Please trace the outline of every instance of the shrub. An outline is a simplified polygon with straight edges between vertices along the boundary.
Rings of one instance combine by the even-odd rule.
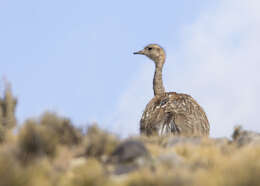
[[[49,130],[44,126],[38,125],[35,121],[31,120],[27,120],[20,132],[18,138],[18,140],[20,156],[23,160],[29,160],[37,156],[41,156],[46,155],[50,157],[54,156],[56,151],[57,141],[53,132]]]
[[[0,143],[4,142],[6,137],[6,128],[4,126],[0,125]]]
[[[9,130],[14,128],[16,126],[16,122],[15,111],[17,103],[17,99],[12,95],[11,86],[8,82],[5,82],[5,86],[4,95],[2,98],[0,95],[0,143],[4,142],[5,140],[6,134]]]
[[[47,112],[43,114],[40,119],[40,124],[47,127],[55,133],[59,143],[69,145],[75,145],[80,143],[82,138],[82,134],[80,130],[75,128],[71,122],[68,118],[60,117],[54,113]]]
[[[84,143],[85,149],[85,155],[89,157],[92,157],[101,158],[105,156],[105,157],[111,154],[112,152],[119,143],[119,140],[114,136],[98,128],[97,125],[93,125],[89,127],[87,133],[85,137]]]
[[[13,96],[11,89],[11,87],[10,83],[6,82],[4,93],[4,97],[2,99],[0,96],[0,125],[2,125],[7,128],[10,129],[16,126],[16,122],[15,111],[17,103],[17,99]]]

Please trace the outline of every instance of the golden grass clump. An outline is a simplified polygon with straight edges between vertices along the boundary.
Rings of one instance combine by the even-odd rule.
[[[15,112],[17,104],[17,100],[13,95],[11,90],[11,86],[9,82],[5,81],[5,87],[3,95],[3,96],[4,97],[0,96],[0,143],[4,142],[6,137],[6,133],[8,132],[16,126],[16,121]]]
[[[29,165],[30,166],[23,166],[23,164],[19,163],[15,157],[10,150],[5,150],[0,151],[0,186],[36,186],[34,185],[41,186],[53,186],[58,180],[58,175],[53,168],[50,163],[47,159],[43,159],[38,161],[34,161],[34,163]]]
[[[117,137],[102,130],[96,125],[93,125],[89,127],[86,135],[84,141],[85,151],[85,155],[88,157],[94,157],[99,159],[104,158],[106,159],[108,155],[110,155],[118,144],[119,144],[120,141],[119,140]]]
[[[2,125],[0,125],[0,143],[4,142],[6,137],[6,128]]]
[[[28,176],[21,166],[20,165],[16,160],[13,155],[9,152],[1,150],[0,153],[0,185],[3,186],[27,186],[28,182],[29,184]]]
[[[232,185],[240,186],[249,185],[253,185],[255,186],[260,185],[260,147],[246,147],[240,150],[240,152],[235,154],[234,157],[230,158],[227,162],[227,163],[223,165],[222,169],[223,177],[220,181],[221,184],[229,185],[234,186]]]
[[[213,140],[207,139],[203,139],[199,145],[195,145],[187,143],[188,144],[182,144],[176,145],[174,149],[177,154],[182,157],[185,162],[185,164],[189,166],[193,170],[201,169],[210,170],[217,168],[219,164],[220,165],[228,160],[232,154],[228,151],[224,150],[223,146],[219,145],[216,145]],[[231,151],[235,154],[236,150],[233,145],[229,145],[225,144],[224,146],[229,146],[227,147],[233,150]]]
[[[179,170],[170,170],[167,168],[163,166],[159,166],[154,169],[151,169],[145,168],[137,172],[135,172],[129,175],[124,184],[127,186],[178,186],[192,186],[193,184],[193,175],[188,172],[188,171],[183,169]]]
[[[53,132],[45,127],[46,126],[38,125],[36,122],[32,120],[27,120],[22,128],[19,133],[18,137],[19,153],[19,157],[25,161],[29,160],[30,162],[31,158],[45,156],[54,157],[56,153],[57,141]]]
[[[89,158],[85,163],[73,168],[73,169],[68,172],[63,177],[60,181],[59,185],[64,186],[105,186],[109,184],[109,179],[108,175],[106,175],[105,171],[101,163],[95,159],[93,158]]]
[[[53,167],[51,162],[46,158],[42,158],[34,163],[35,164],[31,164],[27,167],[26,168],[27,175],[29,175],[29,186],[50,186],[57,185],[58,181],[59,181],[60,175]]]
[[[81,143],[82,137],[83,135],[80,130],[76,129],[72,124],[69,119],[64,118],[60,117],[53,113],[47,112],[41,116],[40,119],[30,119],[25,122],[18,135],[19,155],[23,160],[29,160],[33,157],[37,157],[45,155],[49,157],[54,157],[56,153],[56,150],[59,144],[71,146],[72,145],[77,145]]]
[[[17,104],[17,99],[13,96],[11,88],[11,84],[7,81],[5,83],[4,98],[0,97],[0,125],[2,125],[8,129],[11,129],[16,126],[16,121],[15,112]]]
[[[67,145],[76,145],[80,143],[82,138],[82,134],[80,130],[75,127],[68,118],[58,116],[57,114],[49,112],[45,112],[40,118],[40,122],[39,123],[44,126],[53,131],[54,131],[59,142],[59,143]]]
[[[220,156],[214,166],[209,170],[202,169],[199,171],[195,172],[196,178],[195,182],[201,185],[224,186],[256,186],[260,185],[260,147],[255,148],[251,148],[239,149],[230,156],[221,158]]]

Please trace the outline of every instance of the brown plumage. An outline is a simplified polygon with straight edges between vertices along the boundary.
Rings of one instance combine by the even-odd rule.
[[[165,60],[166,55],[162,47],[156,44],[150,44],[140,51],[133,53],[136,54],[141,54],[146,56],[153,60],[155,64],[155,70],[153,82],[154,97],[147,105],[141,119],[140,124],[140,131],[142,134],[151,135],[155,134],[160,135],[169,135],[167,134],[190,136],[208,136],[210,127],[208,120],[205,113],[198,103],[190,96],[186,94],[182,94],[174,92],[165,92],[162,79],[162,70]]]

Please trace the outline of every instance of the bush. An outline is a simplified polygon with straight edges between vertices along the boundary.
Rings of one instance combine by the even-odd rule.
[[[2,98],[0,95],[0,143],[4,142],[6,137],[6,133],[12,129],[16,126],[16,121],[15,112],[17,104],[17,99],[13,96],[10,83],[6,82],[5,83],[4,95]]]
[[[87,133],[85,137],[84,143],[85,149],[85,155],[89,157],[94,157],[99,158],[106,157],[112,153],[112,152],[119,143],[119,140],[114,136],[98,128],[97,125],[92,125],[94,126],[89,127]]]
[[[80,143],[82,138],[82,134],[80,130],[75,128],[69,119],[67,118],[57,116],[55,113],[53,113],[47,112],[43,114],[40,119],[40,124],[47,127],[49,129],[53,131],[58,139],[59,143],[69,145],[76,145]]]
[[[15,112],[17,104],[17,100],[13,95],[11,90],[11,86],[10,83],[6,82],[5,85],[4,96],[2,99],[0,96],[0,125],[2,125],[8,129],[14,128],[16,125],[16,121]]]
[[[0,143],[4,142],[6,137],[6,128],[4,126],[0,125]]]
[[[30,160],[30,159],[38,156],[42,156],[46,155],[53,158],[56,152],[57,141],[54,133],[48,129],[44,126],[38,125],[35,121],[31,120],[27,120],[20,132],[18,138],[18,140],[20,156],[23,160]]]

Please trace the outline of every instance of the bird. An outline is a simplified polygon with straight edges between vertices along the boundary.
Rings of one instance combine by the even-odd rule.
[[[179,136],[196,136],[200,137],[209,135],[210,125],[207,117],[205,112],[201,106],[190,95],[181,93],[171,92],[166,92],[163,83],[162,74],[163,66],[165,62],[166,58],[166,54],[164,49],[160,45],[156,44],[149,44],[142,50],[132,53],[146,56],[153,61],[155,65],[155,69],[153,81],[153,86],[154,96],[146,106],[141,118],[140,123],[140,133],[148,136],[153,135],[166,136],[170,135]]]

